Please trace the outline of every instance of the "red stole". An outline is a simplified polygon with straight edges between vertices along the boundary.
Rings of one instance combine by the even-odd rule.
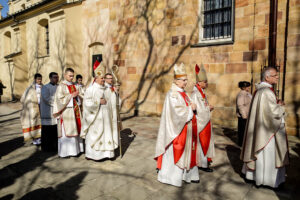
[[[77,128],[78,134],[80,134],[81,128],[80,110],[77,102],[76,98],[77,97],[73,98],[73,105],[75,116]],[[68,89],[71,95],[74,92],[76,92],[76,89],[75,85],[67,85]]]
[[[184,151],[186,142],[187,133],[188,127],[188,123],[186,123],[181,132],[172,142],[173,146],[174,164],[176,164],[180,159]],[[190,168],[196,166],[196,159],[197,139],[197,132],[193,133],[195,132],[193,130],[192,141],[192,148],[191,159]],[[185,92],[179,92],[183,98],[186,104],[186,106],[189,106],[190,102],[190,100],[188,96],[187,96]],[[163,154],[157,158],[157,169],[161,169],[162,161]],[[196,120],[195,114],[193,117],[193,120]]]
[[[199,134],[199,138],[202,149],[204,155],[205,157],[209,148],[211,136],[211,122],[209,121],[202,131]],[[196,86],[202,97],[207,102],[206,96],[205,95],[202,90],[197,83]],[[193,126],[196,126],[197,129],[197,122],[195,121],[193,121]],[[212,161],[211,158],[207,158],[208,162],[210,162]]]

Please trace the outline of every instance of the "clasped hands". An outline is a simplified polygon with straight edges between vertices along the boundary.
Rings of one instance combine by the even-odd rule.
[[[192,103],[191,102],[191,107],[193,111],[196,111],[197,108],[196,104]],[[214,108],[214,106],[210,105],[209,106],[211,112]]]
[[[76,91],[71,94],[73,98],[77,97],[79,93],[79,91]]]
[[[100,103],[101,105],[105,105],[107,102],[104,98],[100,98]]]

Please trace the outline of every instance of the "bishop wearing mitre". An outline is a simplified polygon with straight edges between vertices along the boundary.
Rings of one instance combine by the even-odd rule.
[[[81,113],[80,108],[78,104],[80,97],[82,100],[82,93],[81,88],[77,87],[73,81],[74,75],[74,70],[71,68],[66,68],[64,75],[64,79],[58,86],[54,97],[53,114],[58,120],[57,126],[58,130],[58,153],[59,157],[65,157],[76,156],[80,153],[84,151],[82,139],[80,138],[81,124]]]
[[[86,149],[85,154],[87,159],[100,160],[106,158],[112,158],[115,156],[114,151],[118,146],[118,135],[115,135],[113,131],[112,118],[112,110],[109,102],[110,88],[105,87],[105,66],[101,63],[97,62],[99,63],[94,65],[94,70],[95,78],[94,83],[87,88],[85,92],[83,103],[83,125],[81,133],[81,137],[85,139],[85,143]]]
[[[242,171],[246,179],[255,181],[256,185],[264,185],[276,188],[282,183],[285,182],[285,167],[289,162],[288,143],[285,128],[285,118],[284,102],[277,99],[273,87],[273,85],[278,83],[278,74],[276,68],[269,67],[264,70],[262,77],[262,82],[256,85],[256,90],[253,96],[245,132],[241,154],[241,158],[244,163]]]
[[[162,113],[159,130],[157,138],[155,157],[157,161],[158,177],[158,181],[180,187],[182,186],[182,181],[189,182],[199,182],[199,174],[197,165],[199,161],[196,156],[197,148],[197,136],[193,134],[192,127],[192,120],[195,116],[193,111],[196,111],[196,106],[191,101],[184,89],[187,84],[187,76],[184,65],[182,62],[181,65],[175,65],[174,70],[175,74],[174,77],[174,81],[169,91],[166,96]]]
[[[205,69],[203,65],[201,65],[201,69],[197,64],[195,67],[196,83],[193,90],[191,97],[192,101],[196,104],[197,108],[196,113],[196,117],[193,121],[193,126],[197,131],[197,137],[200,143],[199,147],[200,161],[202,170],[208,172],[214,171],[209,167],[215,154],[212,128],[211,119],[211,112],[214,108],[209,103],[204,90],[208,87],[208,82],[206,73]]]

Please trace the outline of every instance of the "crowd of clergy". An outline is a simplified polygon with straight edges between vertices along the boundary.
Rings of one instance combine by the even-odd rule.
[[[120,106],[119,88],[120,84],[114,73],[106,73],[106,68],[97,61],[94,66],[94,81],[86,88],[82,83],[82,76],[77,75],[75,84],[73,80],[75,71],[71,68],[67,68],[64,73],[64,80],[59,83],[58,74],[52,71],[49,75],[50,83],[43,85],[41,74],[35,74],[34,83],[27,88],[20,100],[23,106],[21,118],[24,140],[29,141],[36,145],[41,145],[42,151],[57,151],[59,157],[77,156],[84,151],[86,159],[97,160],[115,157],[115,150],[120,146],[120,129],[121,125],[119,112]],[[199,170],[209,173],[213,172],[213,160],[215,156],[214,137],[211,119],[214,108],[209,102],[205,91],[208,86],[207,74],[203,65],[195,66],[195,76],[194,87],[190,95],[185,91],[188,81],[185,67],[183,63],[174,66],[174,79],[170,89],[166,95],[162,112],[154,156],[157,164],[158,181],[170,185],[181,187],[183,183],[200,183]],[[288,143],[285,128],[285,117],[284,102],[276,98],[273,86],[279,81],[276,68],[268,67],[262,72],[262,81],[256,84],[256,89],[254,93],[250,93],[250,83],[246,81],[240,81],[238,86],[241,89],[236,98],[236,111],[238,119],[238,144],[241,149],[240,157],[243,163],[240,175],[258,186],[263,185],[273,188],[277,188],[285,182],[285,167],[289,162]]]
[[[50,83],[43,85],[41,74],[35,74],[34,79],[34,83],[27,88],[22,96],[20,101],[23,106],[21,114],[21,119],[24,141],[31,141],[35,145],[41,145],[41,150],[58,152],[58,157],[65,157],[76,156],[85,151],[86,159],[99,160],[106,158],[113,158],[115,155],[115,150],[120,146],[119,125],[120,127],[119,113],[120,99],[118,91],[120,87],[117,76],[112,73],[106,73],[106,68],[98,61],[94,66],[94,71],[95,77],[92,83],[87,87],[83,87],[81,74],[76,76],[76,83],[73,82],[74,76],[74,70],[71,68],[67,68],[64,73],[64,80],[58,84],[59,76],[55,71],[49,74]]]

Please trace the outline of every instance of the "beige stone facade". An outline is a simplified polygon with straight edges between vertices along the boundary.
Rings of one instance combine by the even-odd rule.
[[[214,124],[219,124],[226,127],[235,127],[237,123],[235,112],[235,97],[239,90],[238,82],[244,80],[249,81],[253,80],[253,85],[259,81],[261,69],[268,57],[269,20],[270,6],[270,0],[234,0],[234,14],[233,43],[214,44],[204,45],[202,40],[203,32],[202,25],[204,0],[90,0],[80,1],[52,0],[16,15],[15,19],[20,20],[18,23],[6,18],[0,21],[0,64],[1,72],[0,77],[6,86],[13,87],[5,90],[4,95],[8,101],[12,94],[19,96],[32,79],[32,75],[36,72],[41,72],[46,82],[48,73],[52,71],[58,71],[60,75],[65,67],[73,67],[77,73],[81,73],[84,77],[84,81],[88,84],[92,79],[92,55],[102,54],[105,65],[109,68],[114,64],[118,64],[120,79],[122,81],[121,94],[123,101],[122,112],[130,114],[137,113],[141,115],[160,115],[165,95],[169,89],[173,79],[173,64],[183,62],[186,66],[189,76],[187,91],[191,92],[195,79],[193,72],[195,64],[203,63],[207,70],[209,82],[208,95],[210,103],[214,105],[215,109],[212,114]],[[281,67],[280,98],[282,98],[284,66],[286,70],[285,77],[284,97],[286,104],[288,134],[299,135],[300,117],[300,4],[300,0],[278,0],[277,47],[277,60]],[[45,48],[41,46],[46,21],[49,25],[49,54],[38,54]],[[6,57],[9,33],[12,41],[9,45],[13,55]]]

